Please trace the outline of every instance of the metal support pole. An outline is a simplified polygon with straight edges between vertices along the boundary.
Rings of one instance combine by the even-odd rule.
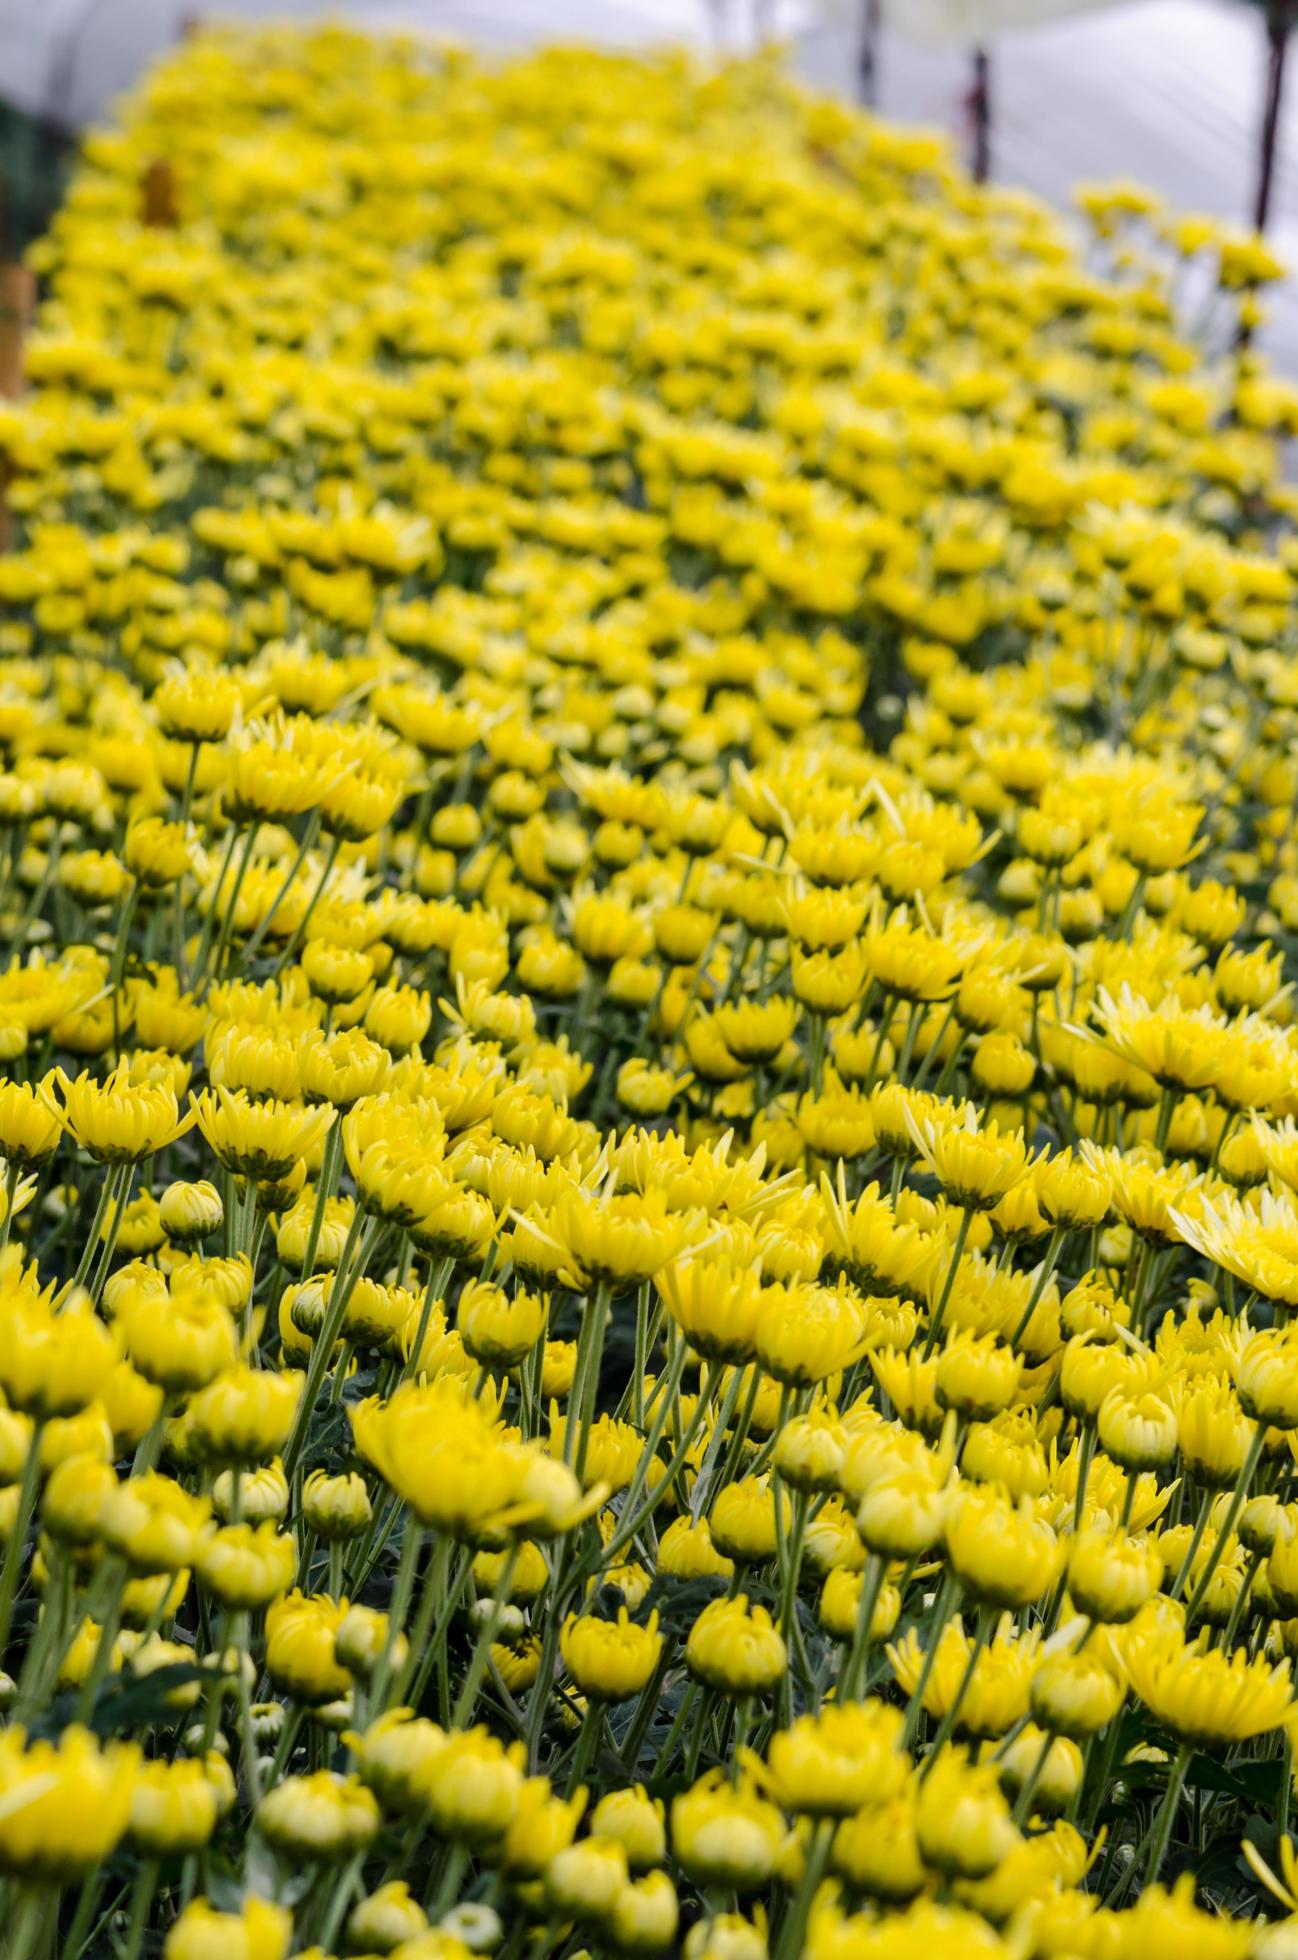
[[[984,184],[989,180],[991,164],[991,113],[990,62],[986,49],[979,47],[973,53],[973,76],[969,99],[972,134],[971,172],[975,183]]]
[[[1271,208],[1287,51],[1294,20],[1294,0],[1269,0],[1266,25],[1268,51],[1266,85],[1261,132],[1258,176],[1253,217],[1257,233],[1265,231]]]
[[[858,65],[859,92],[862,103],[869,108],[876,108],[879,97],[879,45],[882,13],[881,0],[863,0],[862,23]]]

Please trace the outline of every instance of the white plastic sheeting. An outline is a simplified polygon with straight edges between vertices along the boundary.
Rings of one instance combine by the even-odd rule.
[[[0,99],[72,129],[104,114],[115,96],[132,85],[146,64],[176,42],[188,21],[204,15],[224,19],[343,19],[377,29],[404,28],[491,48],[519,48],[544,40],[578,40],[627,49],[667,43],[707,49],[718,35],[730,45],[742,44],[753,17],[753,0],[333,0],[136,0],[0,0]],[[816,10],[814,0],[781,0],[765,14],[781,35],[796,35]]]
[[[913,40],[969,46],[987,42],[1006,31],[1048,26],[1073,16],[1125,4],[1131,0],[883,0],[883,12],[889,27]]]
[[[489,47],[513,48],[544,40],[585,40],[613,47],[643,47],[667,43],[706,49],[750,46],[757,26],[793,41],[821,23],[850,39],[866,0],[343,0],[332,6],[325,0],[0,0],[0,99],[71,129],[104,114],[117,94],[131,86],[147,63],[174,43],[195,16],[293,19],[342,16],[378,28],[401,26]],[[1074,15],[1130,4],[1132,0],[881,0],[886,29],[915,42],[966,48],[1009,31],[1045,27]]]

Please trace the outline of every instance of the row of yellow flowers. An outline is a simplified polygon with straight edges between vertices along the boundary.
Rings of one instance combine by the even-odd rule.
[[[766,64],[714,72],[564,49],[487,70],[448,50],[334,30],[196,35],[98,132],[34,261],[44,287],[25,400],[0,411],[12,550],[0,560],[0,933],[0,1923],[9,1960],[655,1955],[695,1959],[1282,1960],[1298,1951],[1298,1851],[1289,1835],[1298,1640],[1298,543],[1281,453],[1298,401],[1252,351],[1276,265],[1262,246],[1119,185],[1083,191],[1090,243],[1029,198],[970,187],[936,140],[804,95]]]

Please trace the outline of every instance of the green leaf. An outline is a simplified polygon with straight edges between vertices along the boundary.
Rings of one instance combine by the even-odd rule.
[[[1196,1752],[1191,1758],[1186,1777],[1186,1788],[1200,1788],[1238,1798],[1252,1807],[1276,1801],[1279,1797],[1285,1766],[1280,1758],[1253,1758],[1236,1761],[1228,1766],[1205,1752]]]
[[[139,1735],[152,1727],[173,1728],[184,1718],[185,1710],[170,1700],[171,1694],[194,1683],[214,1680],[219,1670],[196,1659],[192,1662],[175,1662],[138,1676],[128,1671],[110,1677],[98,1693],[87,1724],[98,1736]],[[31,1725],[32,1734],[55,1738],[77,1719],[78,1690],[59,1696]]]

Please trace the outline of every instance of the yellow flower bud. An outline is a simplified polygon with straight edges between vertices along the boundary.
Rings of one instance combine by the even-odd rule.
[[[194,1448],[207,1460],[244,1466],[266,1462],[282,1450],[292,1428],[303,1386],[301,1374],[281,1373],[239,1365],[215,1377],[192,1398],[186,1411]]]
[[[630,1955],[662,1953],[672,1947],[677,1934],[679,1915],[677,1895],[671,1879],[665,1871],[653,1871],[623,1887],[615,1896],[608,1920],[611,1937],[618,1951]]]
[[[1109,1391],[1100,1405],[1097,1416],[1097,1432],[1101,1446],[1114,1461],[1133,1472],[1160,1468],[1174,1460],[1178,1442],[1178,1431],[1175,1413],[1163,1398],[1152,1392],[1132,1396],[1115,1387]]]
[[[224,1208],[220,1193],[214,1185],[205,1179],[194,1183],[174,1182],[167,1187],[159,1201],[159,1217],[163,1228],[172,1243],[187,1247],[195,1244],[219,1230],[224,1220]]]
[[[184,1853],[202,1848],[210,1838],[220,1814],[219,1795],[203,1763],[178,1758],[174,1763],[156,1759],[138,1765],[131,1801],[129,1835],[137,1848],[150,1854]]]
[[[393,1880],[381,1886],[352,1909],[346,1923],[348,1946],[359,1952],[387,1953],[405,1941],[415,1939],[428,1928],[428,1919],[420,1904],[412,1897],[405,1881]]]
[[[915,1815],[916,1836],[923,1861],[943,1874],[968,1879],[983,1878],[996,1869],[1020,1838],[999,1787],[994,1765],[971,1765],[962,1749],[945,1748],[920,1786]]]
[[[837,1566],[827,1577],[821,1595],[819,1610],[820,1623],[831,1636],[840,1642],[849,1643],[855,1639],[864,1573]],[[868,1645],[878,1645],[891,1637],[900,1615],[901,1600],[898,1587],[885,1583],[879,1591],[866,1635]]]
[[[104,1500],[116,1487],[116,1477],[111,1465],[92,1456],[76,1455],[64,1458],[53,1470],[45,1486],[41,1508],[42,1522],[52,1538],[65,1545],[87,1547],[99,1541]]]
[[[306,1861],[323,1862],[347,1857],[370,1843],[379,1831],[379,1808],[371,1792],[355,1777],[347,1778],[326,1769],[308,1775],[283,1779],[266,1794],[257,1815],[258,1829],[277,1850]]]
[[[1042,1661],[1033,1677],[1030,1694],[1033,1715],[1045,1730],[1079,1740],[1105,1727],[1116,1713],[1123,1699],[1123,1684],[1095,1657],[1084,1652],[1075,1654],[1054,1654]]]
[[[733,1788],[723,1768],[709,1772],[672,1802],[671,1839],[677,1858],[688,1876],[701,1886],[729,1887],[739,1892],[751,1891],[767,1882],[772,1873],[784,1839],[784,1822],[779,1809],[742,1782]]]
[[[818,1715],[804,1715],[772,1737],[767,1762],[776,1792],[786,1809],[814,1817],[847,1817],[870,1801],[881,1802],[899,1793],[910,1772],[909,1760],[900,1750],[903,1720],[900,1710],[875,1701],[822,1707]]]
[[[1137,1539],[1098,1530],[1086,1530],[1070,1540],[1068,1580],[1070,1594],[1077,1609],[1102,1622],[1120,1624],[1131,1621],[1158,1589],[1161,1579],[1161,1561],[1153,1547]]]
[[[1039,1599],[1055,1581],[1064,1555],[1053,1530],[1026,1507],[1013,1507],[996,1492],[985,1487],[964,1488],[953,1495],[947,1514],[946,1539],[951,1566],[968,1592],[985,1603],[1015,1609]]]
[[[426,1768],[424,1785],[429,1815],[435,1828],[456,1841],[479,1845],[503,1837],[517,1812],[524,1780],[523,1767],[525,1752],[520,1744],[505,1746],[481,1727],[449,1735],[443,1748],[434,1755]]]
[[[362,1534],[371,1522],[372,1508],[365,1480],[356,1471],[331,1475],[319,1468],[309,1474],[303,1486],[302,1503],[304,1521],[317,1536],[329,1543],[346,1541]]]
[[[833,1870],[864,1895],[890,1904],[903,1905],[918,1894],[927,1877],[918,1844],[914,1803],[908,1795],[900,1795],[877,1807],[871,1803],[837,1825],[832,1843],[831,1860]]]
[[[516,1811],[497,1849],[501,1868],[514,1882],[542,1877],[555,1858],[572,1843],[587,1800],[584,1788],[567,1799],[553,1795],[549,1779],[542,1777],[527,1778],[519,1791]]]
[[[653,1674],[663,1646],[656,1611],[644,1626],[632,1624],[624,1606],[614,1622],[588,1615],[568,1617],[560,1634],[560,1649],[565,1665],[582,1693],[592,1699],[617,1703],[640,1693]]]
[[[1235,1359],[1234,1375],[1241,1405],[1247,1415],[1267,1426],[1288,1430],[1298,1428],[1298,1344],[1284,1332],[1259,1331],[1246,1340]]]
[[[254,1470],[244,1470],[237,1474],[229,1469],[219,1473],[212,1485],[212,1508],[224,1523],[241,1522],[256,1524],[285,1517],[289,1509],[290,1491],[279,1457]]]
[[[387,1709],[360,1735],[346,1736],[362,1780],[373,1790],[386,1811],[401,1815],[422,1814],[428,1773],[447,1742],[446,1732],[432,1721],[414,1717],[408,1708]],[[352,1607],[348,1617],[371,1610]]]
[[[650,1798],[642,1785],[612,1789],[597,1804],[591,1815],[591,1828],[594,1833],[617,1841],[622,1845],[631,1871],[637,1873],[649,1871],[662,1863],[666,1855],[665,1811],[662,1801]]]
[[[319,1705],[347,1694],[352,1677],[335,1656],[336,1638],[348,1609],[348,1601],[336,1601],[324,1594],[306,1597],[297,1587],[269,1607],[266,1617],[266,1670],[278,1689],[309,1705]]]
[[[463,1287],[457,1309],[457,1324],[468,1353],[485,1367],[514,1368],[533,1350],[544,1334],[548,1309],[543,1297],[520,1290],[511,1297],[503,1288],[481,1281],[470,1281]]]
[[[927,1469],[902,1469],[890,1475],[877,1476],[869,1482],[858,1507],[857,1528],[867,1549],[887,1558],[914,1558],[928,1551],[943,1537],[949,1497]]]
[[[999,1768],[1002,1784],[1010,1795],[1018,1795],[1033,1778],[1033,1810],[1060,1812],[1068,1806],[1081,1784],[1084,1756],[1074,1740],[1062,1733],[1051,1734],[1047,1748],[1047,1736],[1033,1724],[1028,1724],[1012,1741],[1000,1759]]]
[[[278,1532],[273,1521],[255,1526],[243,1524],[230,1526],[215,1532],[201,1544],[195,1563],[199,1583],[225,1605],[233,1610],[262,1608],[292,1583],[297,1568],[297,1548],[292,1537]]]
[[[143,1287],[127,1294],[117,1303],[116,1324],[130,1362],[140,1375],[170,1395],[201,1389],[235,1365],[238,1357],[237,1333],[229,1312],[220,1300],[184,1286],[163,1296]]]
[[[787,1662],[784,1640],[764,1607],[750,1607],[746,1594],[714,1600],[697,1616],[686,1643],[685,1659],[692,1673],[706,1685],[740,1697],[769,1689],[783,1676]]]

